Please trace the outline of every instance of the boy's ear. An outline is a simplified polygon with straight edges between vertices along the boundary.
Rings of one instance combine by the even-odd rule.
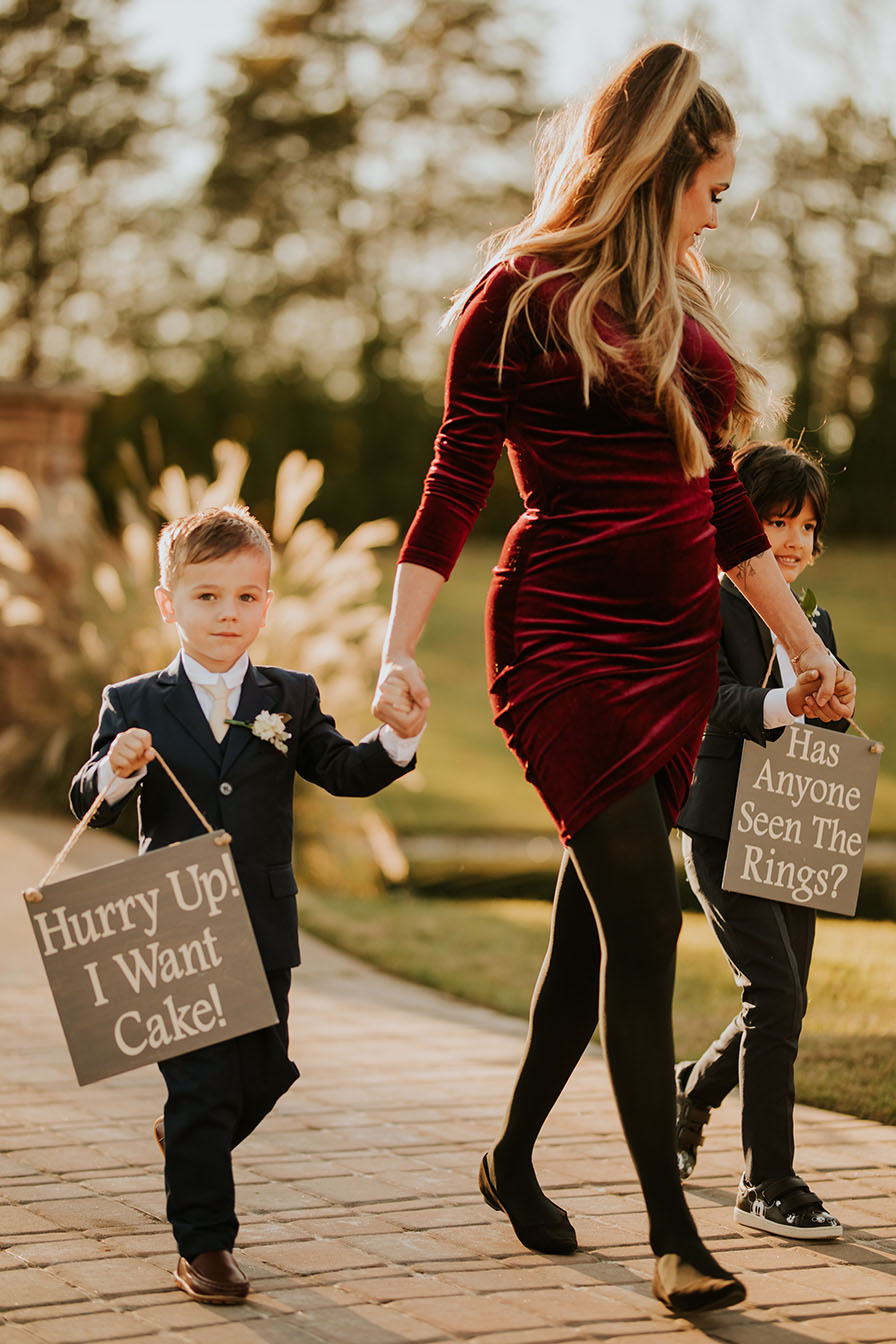
[[[264,626],[267,614],[274,596],[274,589],[268,589],[266,595],[262,623],[262,627]]]
[[[169,623],[175,623],[176,619],[173,602],[170,592],[159,584],[154,590],[154,595],[161,615],[164,622]]]

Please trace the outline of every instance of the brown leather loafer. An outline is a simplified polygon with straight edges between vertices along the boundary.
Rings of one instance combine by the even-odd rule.
[[[243,1301],[249,1293],[250,1287],[249,1281],[228,1250],[218,1250],[200,1253],[190,1263],[182,1256],[178,1262],[174,1277],[178,1285],[188,1296],[203,1303],[220,1304],[235,1304]]]
[[[154,1137],[163,1155],[165,1154],[165,1140],[164,1117],[160,1117],[154,1122],[153,1129]]]

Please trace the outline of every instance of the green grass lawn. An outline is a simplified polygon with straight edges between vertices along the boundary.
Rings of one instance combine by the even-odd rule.
[[[405,787],[392,787],[377,802],[401,832],[552,833],[553,824],[493,725],[486,689],[483,649],[483,616],[485,596],[500,546],[497,541],[469,543],[439,599],[419,647],[419,659],[429,683],[433,704],[417,772]],[[889,675],[896,662],[896,546],[862,546],[834,541],[806,577],[822,605],[830,610],[842,655],[856,673],[859,686],[856,719],[868,733],[891,745],[883,757],[872,822],[873,833],[896,835],[896,704],[889,688]]]
[[[299,899],[302,926],[393,974],[513,1015],[526,1017],[530,996],[547,942],[550,908],[546,902],[508,899],[465,900],[415,897],[399,891],[381,899],[367,900],[305,894]],[[810,987],[811,998],[797,1069],[797,1093],[799,1101],[892,1124],[896,1122],[896,1038],[893,1034],[892,966],[896,963],[896,925],[829,918],[820,920]],[[680,946],[675,1007],[678,1058],[692,1058],[701,1052],[736,1012],[739,1000],[728,967],[703,915],[687,912]]]

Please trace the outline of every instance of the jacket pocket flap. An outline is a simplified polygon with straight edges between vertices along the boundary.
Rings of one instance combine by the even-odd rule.
[[[699,757],[728,758],[733,757],[740,749],[743,739],[738,736],[730,736],[712,733],[707,733],[704,737],[699,750]]]
[[[274,898],[285,898],[297,895],[298,889],[294,874],[290,864],[267,869],[271,893]]]

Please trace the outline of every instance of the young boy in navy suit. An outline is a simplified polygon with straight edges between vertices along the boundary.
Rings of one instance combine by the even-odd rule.
[[[809,673],[797,680],[781,649],[772,659],[773,635],[727,577],[721,584],[722,625],[719,654],[719,688],[696,763],[691,790],[678,820],[688,881],[703,908],[729,962],[742,995],[742,1010],[698,1061],[677,1065],[677,1148],[681,1178],[691,1175],[710,1113],[740,1083],[745,1167],[734,1211],[735,1222],[794,1239],[829,1239],[841,1236],[842,1226],[794,1171],[794,1066],[807,998],[807,985],[815,928],[814,910],[724,889],[722,879],[744,739],[763,744],[779,736],[785,726],[802,720],[843,732],[849,724],[815,705]],[[788,583],[793,583],[821,550],[820,536],[828,502],[827,481],[819,465],[790,444],[749,444],[734,454],[735,467],[764,525],[776,559]],[[837,654],[829,615],[819,608],[811,619],[827,647]],[[854,695],[843,702],[851,715]],[[768,685],[762,685],[771,661]]]
[[[177,628],[181,652],[167,668],[106,687],[90,758],[72,781],[71,806],[82,817],[103,787],[117,776],[93,823],[102,826],[116,820],[132,791],[137,793],[141,852],[203,834],[200,822],[154,759],[156,747],[211,825],[230,833],[232,853],[279,1019],[277,1025],[160,1062],[168,1090],[164,1113],[154,1128],[164,1154],[168,1214],[180,1254],[174,1278],[187,1294],[203,1302],[232,1303],[246,1298],[250,1284],[232,1255],[238,1229],[230,1151],[252,1131],[299,1075],[288,1055],[288,997],[292,967],[299,963],[295,878],[292,869],[293,793],[295,773],[337,795],[370,796],[413,768],[418,738],[402,739],[386,724],[356,745],[341,735],[322,707],[313,677],[276,667],[254,667],[248,650],[264,624],[270,601],[271,546],[266,532],[244,507],[212,508],[166,525],[159,538],[160,583],[154,592],[163,620]],[[250,729],[255,724],[270,731],[267,739]]]

